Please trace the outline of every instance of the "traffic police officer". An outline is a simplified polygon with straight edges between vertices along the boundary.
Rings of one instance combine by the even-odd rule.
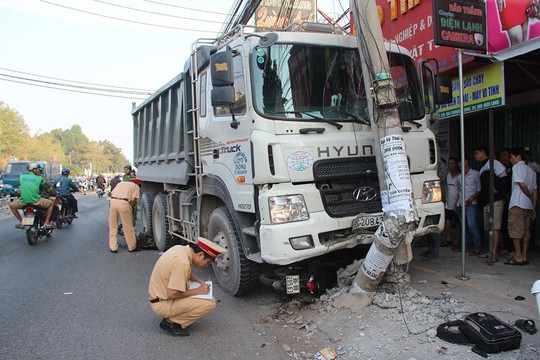
[[[197,244],[192,247],[176,245],[167,250],[157,261],[152,272],[149,283],[149,299],[153,311],[163,319],[159,326],[174,336],[188,336],[187,327],[199,319],[210,313],[216,307],[216,301],[214,297],[210,299],[193,298],[194,295],[209,294],[210,286],[201,280],[192,273],[191,264],[201,268],[207,266],[213,262],[217,256],[226,252],[224,248],[204,238],[199,238]],[[190,281],[201,284],[197,287],[190,286]]]
[[[109,248],[112,253],[117,253],[118,247],[117,237],[118,233],[118,218],[121,218],[123,230],[129,252],[141,251],[136,245],[136,241],[132,213],[132,207],[138,203],[140,196],[140,190],[139,186],[142,181],[137,179],[131,179],[131,181],[121,182],[115,187],[111,194],[109,221]]]

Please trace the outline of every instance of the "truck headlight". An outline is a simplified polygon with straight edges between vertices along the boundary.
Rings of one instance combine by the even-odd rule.
[[[289,195],[285,196],[269,197],[270,218],[272,223],[283,223],[308,220],[309,218],[309,214],[302,195]]]
[[[439,180],[434,180],[432,181],[427,181],[423,183],[422,198],[422,203],[429,203],[438,202],[442,201],[442,194],[440,182]]]

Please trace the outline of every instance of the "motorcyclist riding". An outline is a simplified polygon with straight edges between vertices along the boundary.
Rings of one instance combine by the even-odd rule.
[[[78,211],[78,204],[76,198],[72,194],[72,192],[77,192],[78,190],[77,185],[69,178],[70,172],[69,168],[63,168],[60,176],[59,176],[54,180],[53,184],[57,189],[57,193],[68,201],[68,205],[73,209],[73,218],[79,218],[75,215]]]
[[[53,210],[53,202],[49,199],[40,197],[41,189],[49,184],[40,175],[41,171],[40,166],[37,162],[31,162],[27,164],[27,169],[30,173],[19,175],[20,191],[20,197],[9,204],[10,209],[19,222],[16,226],[17,228],[24,229],[23,220],[18,210],[23,208],[26,205],[31,204],[42,208],[46,210],[45,227],[53,228],[54,226],[51,221],[51,217]]]
[[[104,176],[100,173],[96,178],[97,187],[102,190],[104,191],[105,189],[106,180]]]

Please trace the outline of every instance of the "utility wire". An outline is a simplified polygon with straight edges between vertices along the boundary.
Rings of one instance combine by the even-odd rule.
[[[94,85],[104,87],[108,87],[112,88],[121,89],[131,90],[145,92],[154,92],[154,90],[148,89],[135,88],[116,86],[100,84],[84,82],[66,79],[51,77],[37,74],[19,71],[0,67],[0,70],[8,71],[16,73],[34,76],[50,79],[56,80],[65,81],[81,84],[90,85]]]
[[[5,77],[34,82],[41,83],[58,86],[62,86],[64,87],[81,89],[98,91],[116,93],[128,94],[141,95],[152,95],[148,92],[132,91],[125,91],[113,89],[108,89],[93,87],[81,86],[77,85],[65,84],[47,81],[35,79],[21,77],[7,74],[0,73],[0,75]]]
[[[1,77],[3,75],[0,75],[0,80],[10,82],[18,83],[33,86],[47,88],[64,91],[95,95],[102,96],[120,98],[139,100],[145,100],[145,98],[133,97],[122,96],[118,95],[114,95],[98,93],[83,91],[76,90],[66,89],[50,86],[34,84],[21,81],[6,79],[5,79]]]
[[[74,11],[80,12],[92,15],[111,19],[126,22],[156,27],[172,29],[177,30],[195,32],[202,33],[206,33],[217,34],[217,31],[202,30],[196,29],[192,29],[170,26],[148,23],[120,18],[104,15],[83,10],[70,7],[55,3],[44,0],[39,0],[41,2],[56,6]]]
[[[143,0],[143,1],[171,7],[183,9],[193,11],[197,11],[207,13],[222,15],[230,15],[227,13],[215,12],[206,10],[204,9],[198,9],[186,7],[170,4],[160,2],[156,1],[148,0]]]
[[[214,21],[205,19],[203,20],[198,19],[194,18],[180,16],[169,14],[162,13],[151,11],[139,9],[121,5],[115,4],[108,2],[100,0],[91,0],[93,1],[111,6],[117,7],[130,10],[157,15],[170,17],[188,20],[195,21],[199,21],[207,23],[213,23],[222,24],[222,21]]]

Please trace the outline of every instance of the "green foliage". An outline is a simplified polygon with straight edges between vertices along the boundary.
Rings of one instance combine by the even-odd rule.
[[[83,174],[85,169],[90,169],[90,163],[94,173],[100,173],[116,172],[123,168],[124,164],[129,162],[119,149],[109,141],[91,141],[82,131],[80,125],[75,124],[68,130],[54,129],[50,132],[39,133],[32,137],[23,117],[15,110],[10,108],[0,100],[0,164],[4,168],[10,158],[50,161],[58,161],[65,167],[69,167],[73,175]]]
[[[25,148],[30,138],[29,129],[24,120],[24,119],[16,110],[12,109],[1,101],[0,102],[0,164],[5,165],[10,158],[23,158],[25,154]]]

